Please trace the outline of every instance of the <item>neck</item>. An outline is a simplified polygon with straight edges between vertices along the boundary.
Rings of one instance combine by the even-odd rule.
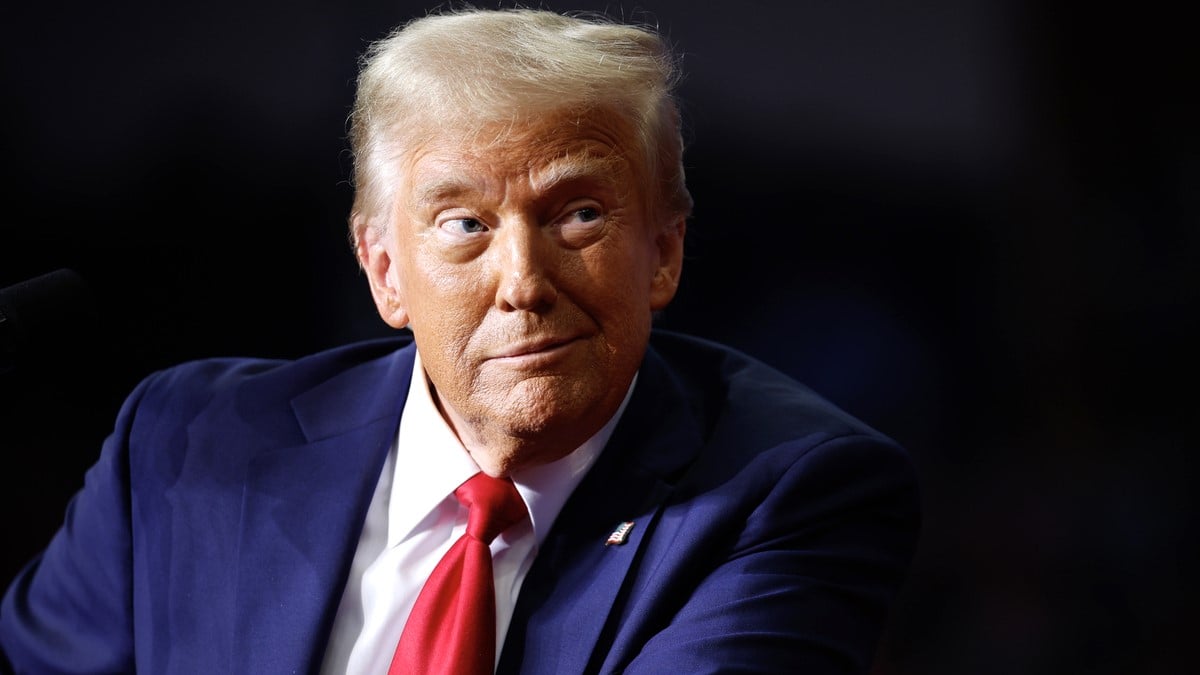
[[[542,429],[526,435],[513,433],[506,429],[495,428],[486,421],[475,424],[458,416],[451,408],[438,401],[439,411],[481,470],[491,476],[500,477],[508,476],[515,471],[552,462],[566,456],[584,443],[603,426],[603,420],[598,424],[583,424],[578,422],[560,425],[563,429]]]

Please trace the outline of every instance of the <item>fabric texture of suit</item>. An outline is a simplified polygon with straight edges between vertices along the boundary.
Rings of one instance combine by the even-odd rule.
[[[785,376],[735,351],[690,338],[660,332],[652,338],[631,401],[601,457],[565,505],[524,582],[498,668],[498,673],[865,672],[916,541],[918,507],[912,468],[904,450]],[[51,545],[10,586],[0,607],[0,647],[16,672],[275,673],[317,672],[380,468],[397,429],[413,365],[413,347],[400,339],[355,344],[295,361],[211,360],[187,364],[152,375],[133,392]],[[624,544],[604,543],[617,524],[634,522]]]

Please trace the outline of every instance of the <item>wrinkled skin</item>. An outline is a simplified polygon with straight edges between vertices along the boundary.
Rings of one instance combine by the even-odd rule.
[[[446,130],[420,136],[400,158],[392,210],[374,221],[355,219],[356,249],[381,315],[390,326],[411,329],[441,412],[484,472],[497,476],[564,457],[597,431],[616,412],[642,359],[649,336],[652,312],[667,306],[679,284],[685,223],[683,214],[663,215],[647,196],[645,171],[629,128],[615,115],[594,112],[586,116],[550,115],[520,127],[501,125],[470,135]]]

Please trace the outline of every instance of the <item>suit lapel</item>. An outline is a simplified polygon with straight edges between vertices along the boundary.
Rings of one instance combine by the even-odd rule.
[[[244,672],[309,672],[318,669],[365,517],[385,457],[395,435],[413,366],[412,346],[386,357],[351,368],[292,400],[294,423],[305,441],[258,452],[248,464],[243,498],[232,661]]]
[[[701,444],[700,428],[683,392],[663,362],[650,349],[639,373],[639,380],[631,402],[599,460],[568,501],[544,543],[524,583],[504,647],[498,673],[577,673],[592,670],[607,654],[606,646],[616,628],[610,620],[628,592],[627,575],[639,563],[645,543],[660,526],[659,516],[680,472],[692,461]],[[620,523],[632,521],[634,525],[623,544],[606,545],[607,538]]]
[[[248,464],[242,508],[232,662],[246,672],[313,672],[318,669],[369,503],[398,424],[412,370],[414,349],[410,346],[390,356],[357,366],[293,399],[294,424],[303,442],[283,442],[257,453]],[[669,526],[657,521],[679,475],[701,446],[701,430],[684,390],[652,350],[648,350],[632,400],[600,459],[563,508],[522,587],[498,672],[551,673],[592,671],[605,658],[616,627],[612,621],[628,589],[627,576],[638,564],[650,535]],[[626,520],[635,524],[622,545],[604,544],[613,529]]]

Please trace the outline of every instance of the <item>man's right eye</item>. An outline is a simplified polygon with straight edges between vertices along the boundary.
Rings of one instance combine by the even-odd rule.
[[[478,220],[471,218],[455,218],[443,222],[440,226],[453,234],[472,234],[486,231],[487,227]]]

